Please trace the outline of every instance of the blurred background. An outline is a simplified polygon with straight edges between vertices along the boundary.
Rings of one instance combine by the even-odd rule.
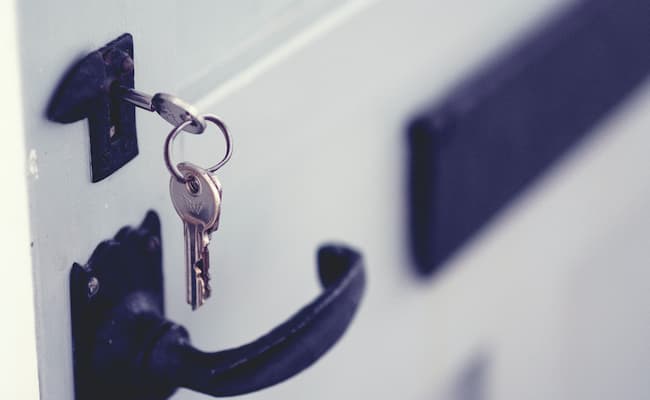
[[[37,384],[42,399],[73,399],[68,280],[71,263],[85,261],[96,245],[124,225],[137,225],[148,208],[159,212],[163,227],[166,307],[169,317],[187,327],[197,348],[220,349],[247,342],[277,324],[318,293],[313,254],[320,243],[333,240],[354,246],[365,255],[369,285],[358,315],[342,340],[314,366],[283,384],[243,397],[253,399],[403,399],[407,400],[570,399],[650,399],[650,209],[650,84],[646,78],[650,62],[648,5],[636,0],[497,0],[471,3],[446,0],[323,1],[319,0],[193,1],[65,1],[46,3],[26,0],[2,6],[7,32],[7,82],[11,83],[10,141],[2,153],[12,163],[11,186],[19,194],[4,200],[11,225],[31,228],[17,236],[8,223],[2,228],[7,254],[26,268],[16,273],[23,286],[6,283],[6,298],[23,298],[6,309],[16,319],[16,333],[4,340],[10,355],[2,367],[18,375],[6,398],[34,398]],[[212,237],[213,298],[198,312],[192,313],[184,302],[182,226],[168,199],[168,173],[162,161],[162,144],[170,126],[154,115],[137,111],[139,156],[103,182],[90,184],[87,122],[63,125],[46,120],[43,110],[69,64],[125,32],[133,34],[136,90],[175,93],[204,111],[219,114],[232,130],[235,149],[231,162],[217,173],[224,189],[221,224]],[[185,136],[177,156],[204,165],[214,161],[219,135]],[[425,146],[412,141],[414,120],[426,120]],[[173,400],[203,399],[207,396],[179,389]],[[444,255],[429,252],[450,236]],[[38,378],[28,355],[36,349]]]

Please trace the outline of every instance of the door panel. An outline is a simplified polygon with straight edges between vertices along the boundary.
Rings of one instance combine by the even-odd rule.
[[[623,182],[643,182],[649,170],[641,150],[649,145],[641,129],[650,122],[643,110],[650,105],[647,84],[586,145],[568,157],[452,261],[444,275],[422,283],[411,274],[406,221],[405,125],[414,110],[437,96],[500,48],[566,4],[560,0],[528,2],[504,0],[468,5],[450,1],[383,1],[369,2],[280,1],[231,6],[224,3],[96,2],[41,4],[21,1],[19,14],[27,152],[34,155],[28,177],[41,395],[44,400],[73,398],[69,318],[68,273],[73,262],[85,260],[97,243],[124,225],[137,223],[147,209],[156,209],[162,218],[166,305],[169,316],[187,327],[197,348],[216,349],[236,345],[253,338],[288,315],[319,291],[312,268],[316,247],[325,240],[341,240],[364,250],[370,283],[361,311],[345,338],[315,366],[282,385],[247,396],[252,399],[469,398],[458,386],[474,385],[483,398],[572,398],[600,387],[612,394],[619,387],[607,379],[612,369],[597,362],[611,353],[591,353],[593,346],[617,344],[620,365],[626,365],[642,343],[639,329],[649,326],[634,318],[649,302],[639,285],[611,290],[617,301],[604,308],[607,315],[617,315],[617,326],[606,328],[596,315],[598,295],[607,283],[607,266],[625,261],[623,254],[633,255],[616,284],[642,281],[648,274],[632,262],[646,256],[644,203],[650,196],[648,185],[628,185]],[[195,313],[185,304],[182,229],[167,193],[169,175],[162,160],[162,145],[169,126],[154,115],[137,112],[140,155],[102,183],[90,184],[87,124],[57,125],[42,118],[50,95],[69,62],[124,32],[134,34],[137,89],[173,92],[222,117],[233,133],[235,151],[231,162],[217,173],[224,187],[221,224],[212,241],[213,297]],[[219,136],[211,133],[183,138],[177,157],[206,165],[220,156]],[[627,398],[648,396],[650,390],[640,376],[630,376]],[[198,399],[204,396],[181,389],[173,399]],[[630,232],[637,240],[615,241],[614,232]],[[648,367],[640,357],[634,361],[638,371]],[[583,353],[593,354],[588,365],[579,359]],[[618,249],[603,255],[603,243]],[[212,24],[208,7],[218,15]]]

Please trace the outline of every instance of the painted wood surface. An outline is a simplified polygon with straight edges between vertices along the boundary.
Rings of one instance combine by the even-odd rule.
[[[223,73],[217,68],[205,73],[187,56],[204,49],[211,41],[186,42],[188,19],[181,2],[20,2],[18,15],[22,64],[29,199],[41,394],[43,399],[72,399],[69,311],[67,279],[72,262],[85,260],[97,243],[125,224],[136,224],[150,207],[161,213],[168,314],[189,328],[194,344],[207,350],[240,344],[264,332],[318,292],[313,266],[316,245],[326,240],[338,239],[364,250],[369,269],[369,292],[356,322],[336,348],[315,366],[289,382],[247,397],[251,399],[428,399],[432,398],[541,399],[593,398],[594,392],[612,394],[606,398],[645,398],[650,392],[643,371],[648,369],[648,297],[642,283],[647,279],[650,184],[647,158],[650,92],[647,84],[580,149],[571,154],[451,262],[446,274],[432,281],[418,281],[410,272],[406,231],[405,126],[410,113],[444,91],[513,38],[565,3],[560,0],[529,2],[503,0],[468,5],[447,0],[347,2],[279,42],[273,42],[233,72]],[[83,123],[57,126],[42,117],[51,91],[71,61],[127,30],[135,37],[136,85],[141,90],[178,92],[207,111],[221,115],[234,133],[235,153],[231,162],[218,173],[224,190],[221,226],[212,241],[213,297],[200,311],[192,313],[183,298],[182,230],[167,195],[168,174],[162,161],[162,142],[170,127],[153,115],[138,113],[140,156],[102,183],[90,185],[87,128]],[[206,165],[220,149],[218,135],[187,137],[179,148],[181,157]],[[204,31],[192,25],[193,36],[217,37],[233,27],[204,24]],[[174,400],[206,398],[180,390]],[[195,81],[188,81],[188,71],[197,71]]]

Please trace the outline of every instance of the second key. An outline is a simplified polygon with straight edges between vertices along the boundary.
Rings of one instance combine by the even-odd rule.
[[[185,182],[179,180],[172,176],[170,183],[170,195],[175,209],[183,222],[184,230],[187,293],[187,302],[195,309],[202,305],[210,295],[209,255],[208,246],[212,232],[218,228],[221,204],[221,187],[216,177],[204,169],[190,163],[179,163],[178,168],[183,175]]]

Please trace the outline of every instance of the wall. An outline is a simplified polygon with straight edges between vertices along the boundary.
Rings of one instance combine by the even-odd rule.
[[[0,86],[3,90],[0,107],[3,111],[3,125],[7,133],[0,148],[0,158],[3,162],[3,166],[0,170],[0,179],[3,183],[4,194],[0,209],[0,217],[3,227],[0,231],[0,252],[3,256],[2,271],[5,278],[0,281],[0,313],[4,320],[3,327],[0,331],[0,352],[4,360],[0,365],[0,398],[29,400],[38,398],[38,386],[33,284],[29,245],[29,220],[27,200],[27,187],[25,177],[25,147],[23,129],[22,95],[20,85],[19,45],[17,35],[16,5],[11,1],[0,3],[0,46],[3,50],[3,62],[0,68]]]

